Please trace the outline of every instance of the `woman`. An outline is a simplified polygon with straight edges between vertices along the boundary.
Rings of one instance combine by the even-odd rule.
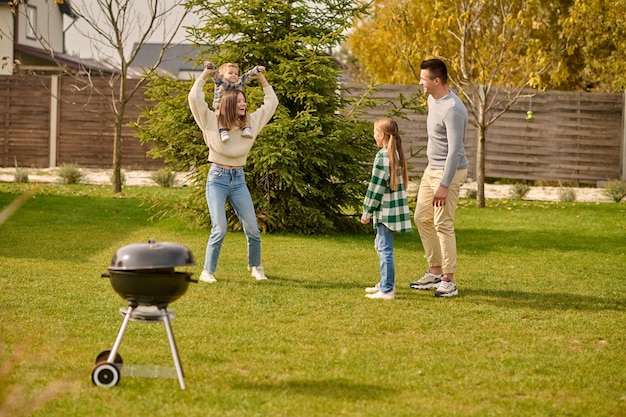
[[[270,120],[278,105],[277,96],[262,73],[252,76],[259,80],[265,95],[263,104],[254,113],[248,114],[246,98],[242,90],[226,90],[220,101],[219,113],[213,112],[206,102],[203,88],[212,72],[205,61],[205,68],[194,84],[188,96],[190,108],[196,122],[202,131],[204,140],[209,149],[209,161],[211,165],[207,180],[206,197],[212,224],[211,233],[207,245],[204,269],[200,277],[201,281],[212,283],[218,282],[214,276],[221,247],[227,231],[226,200],[230,202],[243,226],[248,246],[248,268],[252,268],[252,276],[258,280],[267,280],[261,262],[261,240],[255,212],[249,190],[245,181],[245,174],[243,168],[255,139],[261,130]],[[224,142],[220,139],[219,126],[228,126],[230,140]],[[242,137],[242,129],[248,125],[252,130],[252,138]]]

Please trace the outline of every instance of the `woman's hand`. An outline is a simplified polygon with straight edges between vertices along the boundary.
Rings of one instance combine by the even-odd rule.
[[[204,61],[203,64],[204,69],[199,78],[203,80],[206,80],[214,74],[217,70],[217,69],[214,64],[210,61]]]
[[[262,87],[269,87],[270,85],[269,83],[262,72],[260,72],[256,75],[252,77],[257,78]]]

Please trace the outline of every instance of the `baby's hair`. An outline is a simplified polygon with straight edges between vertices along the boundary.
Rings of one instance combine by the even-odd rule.
[[[392,191],[397,191],[398,187],[398,171],[401,171],[400,174],[405,185],[408,184],[408,174],[407,165],[402,146],[402,141],[398,129],[397,123],[392,118],[384,117],[376,120],[373,127],[384,134],[388,139],[387,146],[390,165],[390,175],[389,186]]]
[[[245,100],[245,94],[240,90],[230,89],[232,90],[226,90],[220,100],[219,106],[218,119],[219,125],[231,130],[233,126],[238,126],[243,129],[246,126],[248,113],[246,112],[245,116],[237,116],[237,102],[239,94],[243,94]]]
[[[234,68],[238,71],[239,71],[239,67],[237,64],[233,63],[223,63],[219,68],[219,74],[223,75],[226,71],[226,70],[230,68]]]

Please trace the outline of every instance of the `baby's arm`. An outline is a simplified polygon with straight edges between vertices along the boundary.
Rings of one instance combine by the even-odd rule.
[[[240,78],[240,82],[242,86],[250,82],[251,80],[256,79],[261,72],[265,71],[265,67],[263,66],[259,66],[257,65],[251,70],[243,74]]]

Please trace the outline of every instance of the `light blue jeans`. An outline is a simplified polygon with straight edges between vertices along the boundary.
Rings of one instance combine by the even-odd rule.
[[[393,290],[395,282],[394,249],[394,232],[381,223],[377,224],[377,231],[375,239],[375,248],[378,254],[380,263],[380,270],[381,280],[379,284],[380,291],[385,293]]]
[[[228,228],[225,205],[228,198],[243,227],[246,236],[248,249],[248,267],[261,266],[261,237],[252,200],[245,179],[245,174],[242,167],[230,169],[224,168],[213,164],[210,169],[207,180],[206,191],[206,198],[211,219],[212,227],[206,250],[204,269],[212,273],[216,271],[219,254]]]

